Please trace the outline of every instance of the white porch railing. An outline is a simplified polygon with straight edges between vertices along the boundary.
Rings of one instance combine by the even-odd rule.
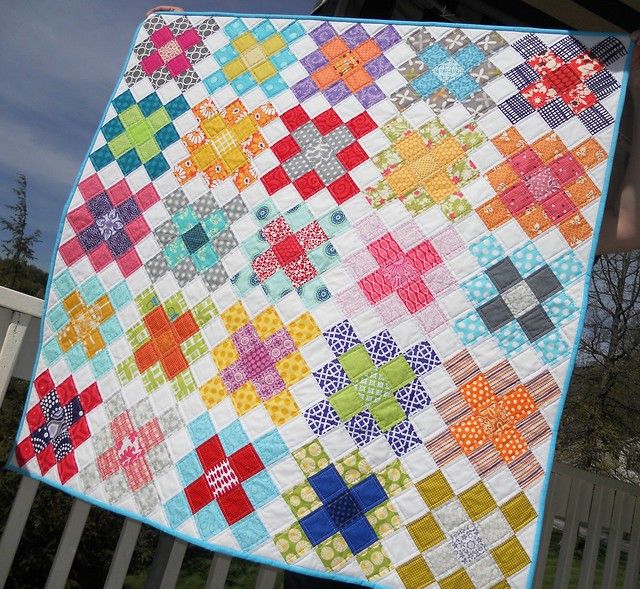
[[[597,579],[601,588],[637,589],[640,585],[640,487],[578,470],[555,462],[551,478],[533,589],[545,587],[564,589],[577,580],[578,589],[595,588]],[[0,406],[12,376],[29,380],[35,359],[43,301],[0,286]],[[20,539],[39,485],[37,481],[23,476],[12,505],[0,543],[0,589],[5,586]],[[47,580],[46,589],[63,589],[68,578],[91,506],[82,500],[74,499]],[[176,585],[188,543],[161,534],[147,578],[147,589],[169,589]],[[124,519],[119,539],[115,548],[104,587],[108,589],[119,589],[123,585],[142,525],[130,519]],[[205,589],[222,589],[225,585],[231,559],[225,555],[213,554]],[[277,570],[262,565],[256,580],[255,589],[271,589],[275,586]],[[550,560],[550,545],[560,535],[559,552]]]

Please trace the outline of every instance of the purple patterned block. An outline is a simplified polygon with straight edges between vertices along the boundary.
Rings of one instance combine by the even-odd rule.
[[[360,447],[365,446],[373,440],[381,435],[379,427],[369,411],[365,410],[345,422],[345,428],[355,443]]]
[[[425,374],[441,364],[441,361],[433,348],[427,341],[422,341],[413,346],[403,354],[413,371],[419,376]]]
[[[375,40],[378,45],[383,51],[389,48],[397,43],[402,39],[394,27],[390,25],[388,25],[374,35],[373,39]]]
[[[356,93],[356,96],[364,108],[369,108],[381,101],[385,99],[385,95],[380,89],[377,85],[373,84]]]
[[[269,352],[272,362],[276,362],[282,359],[286,356],[296,351],[296,347],[289,333],[285,329],[281,329],[278,331],[265,341],[265,345]]]
[[[324,45],[326,43],[336,36],[336,32],[330,24],[325,22],[308,33],[314,40],[318,46]]]
[[[342,39],[346,42],[350,49],[354,49],[354,48],[368,40],[369,36],[365,30],[360,24],[356,24],[348,29],[341,35]]]
[[[325,90],[324,94],[327,99],[332,106],[343,100],[348,97],[351,93],[347,86],[343,81],[339,81],[331,86]]]
[[[340,424],[340,420],[338,415],[328,401],[323,400],[311,407],[310,407],[303,412],[304,417],[315,435],[321,435]]]
[[[240,355],[243,355],[261,344],[261,341],[253,325],[249,323],[232,334],[232,339]]]
[[[79,239],[83,247],[87,251],[91,251],[96,247],[103,241],[101,232],[100,231],[96,224],[93,224],[79,234]]]
[[[360,344],[362,342],[348,320],[344,320],[327,330],[327,331],[322,334],[333,352],[338,356],[343,354],[356,345]]]
[[[110,250],[115,256],[120,257],[125,253],[131,248],[133,244],[128,236],[124,231],[120,231],[107,239],[107,244]]]
[[[242,364],[236,360],[232,365],[221,371],[220,376],[225,386],[230,393],[234,392],[248,380],[244,372]]]
[[[371,61],[364,66],[364,68],[375,80],[394,69],[393,65],[389,61],[384,55],[381,55]]]
[[[309,73],[313,73],[318,69],[328,64],[326,57],[318,50],[316,50],[301,59],[300,62],[305,68]]]
[[[112,210],[113,206],[107,195],[105,193],[101,193],[90,199],[87,203],[87,207],[95,219],[102,216],[106,214]]]
[[[410,416],[420,411],[430,404],[431,400],[427,391],[419,380],[415,380],[397,391],[394,396],[407,415]]]
[[[328,396],[336,392],[349,385],[350,381],[347,375],[338,360],[335,359],[313,372],[314,377],[321,388]]]
[[[126,224],[127,224],[139,217],[141,213],[134,199],[130,198],[123,203],[117,207],[117,213],[121,220]]]
[[[299,101],[304,101],[318,92],[318,88],[312,79],[309,77],[301,80],[293,85],[292,90],[294,94]]]
[[[259,345],[252,349],[244,352],[239,362],[241,363],[243,370],[247,377],[253,380],[265,371],[273,367],[273,362],[268,351],[264,345]]]
[[[266,370],[252,379],[252,381],[259,395],[263,401],[267,400],[284,390],[286,386],[279,374],[274,367],[271,367]]]
[[[388,443],[398,457],[402,457],[414,448],[420,445],[422,442],[415,429],[409,421],[405,420],[384,433]]]
[[[386,329],[364,342],[365,347],[371,358],[377,367],[380,367],[387,362],[400,354],[400,349],[391,335]]]

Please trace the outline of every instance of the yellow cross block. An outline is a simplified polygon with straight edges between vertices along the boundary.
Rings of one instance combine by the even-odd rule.
[[[74,291],[64,299],[63,306],[71,319],[58,334],[58,342],[62,351],[66,352],[78,343],[82,343],[88,357],[92,358],[105,347],[105,342],[99,330],[99,326],[114,315],[114,310],[107,295],[103,295],[91,305],[86,304],[78,291]]]

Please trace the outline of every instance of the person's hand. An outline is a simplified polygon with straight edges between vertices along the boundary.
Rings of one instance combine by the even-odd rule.
[[[640,30],[636,30],[630,35],[633,42],[632,47],[633,53],[629,75],[628,86],[629,92],[634,104],[636,111],[640,112]]]
[[[146,12],[146,16],[149,16],[154,13],[163,11],[166,12],[184,12],[183,8],[177,6],[167,5],[159,5],[150,9]]]

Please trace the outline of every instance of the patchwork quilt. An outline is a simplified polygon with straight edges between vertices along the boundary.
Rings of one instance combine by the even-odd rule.
[[[64,212],[51,273],[37,365],[9,467],[82,498],[212,550],[299,572],[381,587],[458,589],[525,587],[531,580],[556,432],[585,310],[585,298],[625,89],[629,39],[619,35],[430,24],[162,12],[143,21]]]

